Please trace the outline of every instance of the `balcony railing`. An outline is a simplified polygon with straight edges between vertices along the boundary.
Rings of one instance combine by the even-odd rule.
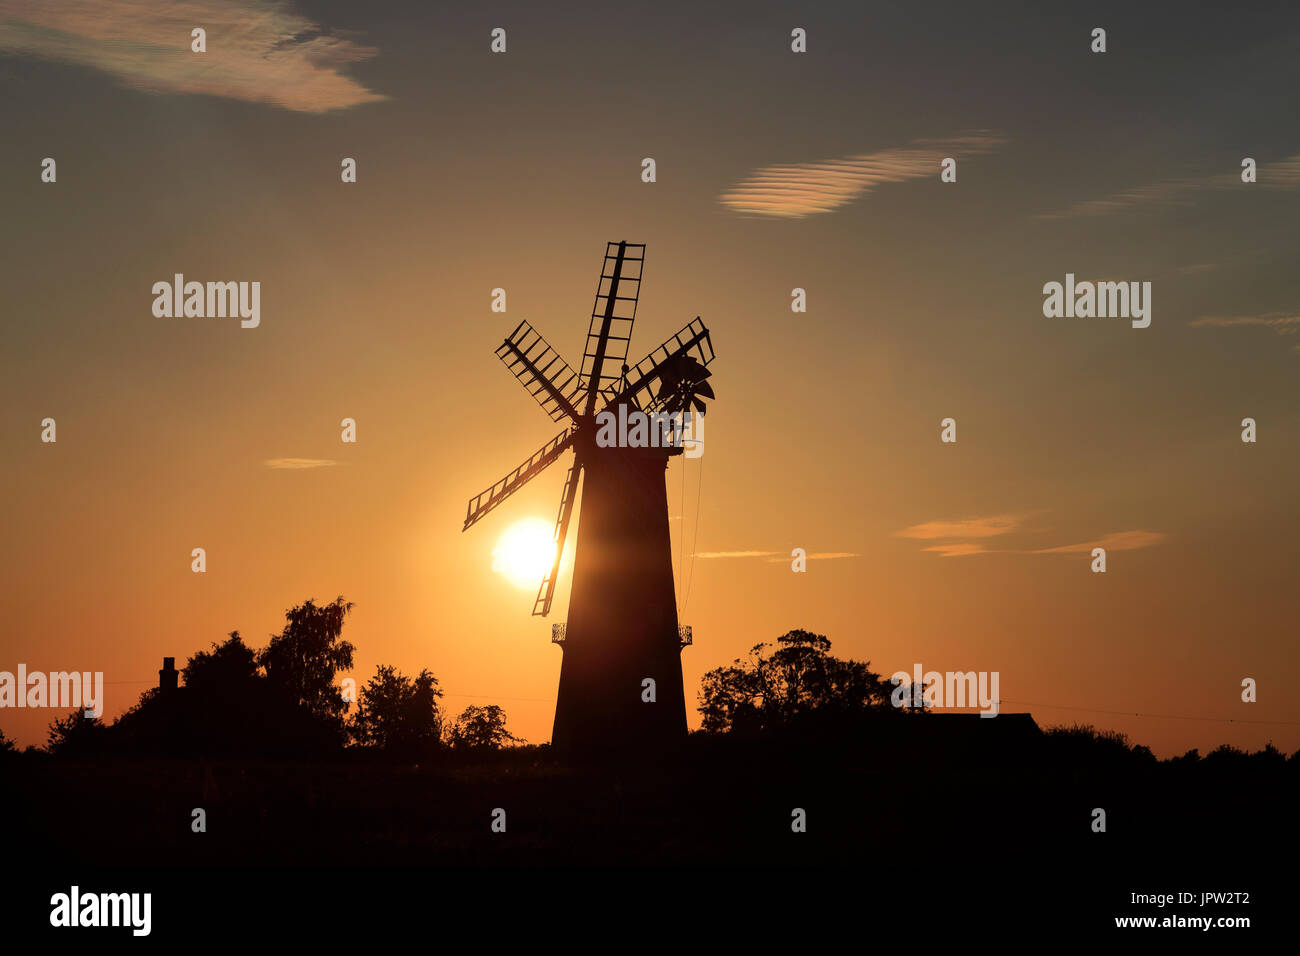
[[[551,633],[551,642],[556,644],[563,645],[565,641],[567,629],[567,623],[553,623]],[[685,647],[693,644],[692,626],[678,625],[679,647]]]

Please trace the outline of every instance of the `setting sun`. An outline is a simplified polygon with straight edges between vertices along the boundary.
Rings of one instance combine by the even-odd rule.
[[[502,575],[513,585],[524,590],[536,590],[550,569],[555,553],[554,533],[551,523],[539,518],[527,518],[513,523],[502,535],[493,551],[493,571]]]

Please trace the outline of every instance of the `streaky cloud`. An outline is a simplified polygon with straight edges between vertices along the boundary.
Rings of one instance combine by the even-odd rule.
[[[1038,550],[1028,552],[1034,554],[1060,554],[1090,552],[1095,548],[1102,548],[1111,551],[1135,550],[1159,544],[1169,536],[1164,533],[1141,530],[1133,530],[1108,534],[1099,540]]]
[[[956,543],[940,544],[921,549],[925,552],[932,552],[937,553],[942,557],[956,557],[995,553],[980,544],[972,542],[958,542]]]
[[[322,31],[318,25],[293,11],[285,0],[88,0],[48,3],[43,0],[3,0],[0,4],[0,53],[86,66],[114,76],[127,87],[156,93],[201,94],[265,104],[299,112],[322,113],[386,99],[341,72],[346,66],[372,57],[377,50]],[[191,31],[199,26],[206,31],[206,53],[191,53]]]
[[[692,557],[701,558],[715,559],[722,558],[737,558],[766,557],[774,555],[781,554],[781,552],[768,551],[720,551],[716,552],[696,552]]]
[[[988,548],[981,540],[1024,530],[1022,526],[1030,514],[1003,514],[950,521],[929,521],[894,532],[894,536],[936,542],[921,550],[944,557],[964,557],[987,554],[1058,554],[1088,552],[1097,547],[1118,551],[1139,549],[1155,545],[1169,537],[1161,532],[1142,530],[1115,532],[1095,541],[1040,549]]]
[[[1057,220],[1106,215],[1140,208],[1165,209],[1191,205],[1204,194],[1238,188],[1258,188],[1282,190],[1293,190],[1300,186],[1300,153],[1278,161],[1259,164],[1257,182],[1250,184],[1241,183],[1240,170],[1214,174],[1168,179],[1119,191],[1104,197],[1077,202],[1060,211],[1036,216],[1039,220]]]
[[[791,556],[789,552],[781,551],[770,551],[749,550],[741,551],[698,552],[692,557],[713,559],[726,558],[766,558],[770,561],[781,561],[788,560]],[[820,560],[859,557],[860,553],[844,552],[807,553],[806,558],[810,560],[816,559]]]
[[[991,152],[1005,141],[1002,137],[986,130],[946,139],[921,139],[907,146],[823,161],[772,165],[757,170],[718,197],[719,202],[737,213],[784,218],[801,218],[814,214],[831,212],[884,183],[898,183],[931,176],[939,178],[941,161],[948,157],[958,158]]]
[[[805,554],[806,560],[826,560],[847,558],[860,557],[861,553],[843,552],[820,552]],[[790,555],[777,552],[781,557],[768,558],[768,562],[779,563],[790,559]]]
[[[1188,324],[1194,327],[1218,327],[1261,326],[1271,328],[1278,334],[1294,334],[1300,327],[1300,314],[1277,312],[1271,312],[1258,315],[1236,316],[1206,316],[1195,319]]]
[[[275,470],[301,470],[336,466],[342,463],[335,460],[302,458],[277,458],[265,460],[263,464],[268,468]]]
[[[894,533],[896,537],[910,538],[927,540],[941,538],[980,538],[996,536],[1012,532],[1020,527],[1026,516],[1017,514],[1004,514],[951,521],[932,521],[910,526]]]

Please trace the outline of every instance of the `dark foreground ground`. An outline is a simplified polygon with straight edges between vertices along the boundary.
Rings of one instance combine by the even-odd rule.
[[[184,895],[170,910],[159,901],[158,929],[201,915],[215,885],[300,894],[315,905],[366,909],[368,891],[389,900],[409,894],[456,909],[522,887],[534,903],[641,886],[692,907],[728,906],[717,895],[737,888],[749,907],[849,905],[849,919],[977,917],[1007,933],[1033,917],[1080,931],[1112,927],[1115,915],[1168,915],[1174,908],[1134,905],[1131,893],[1251,892],[1251,900],[1215,911],[1266,920],[1295,876],[1297,762],[1249,758],[1158,763],[1128,754],[1050,746],[1042,736],[1015,743],[913,738],[848,745],[824,740],[744,741],[696,736],[676,755],[604,766],[566,766],[542,747],[475,756],[449,755],[417,765],[357,756],[321,762],[104,759],[74,761],[27,753],[2,765],[6,858],[26,866],[24,911],[47,917],[49,889],[117,880]],[[207,833],[191,831],[193,809],[205,809]],[[794,809],[806,811],[807,833],[791,832]],[[1106,833],[1093,832],[1093,808],[1106,811]],[[491,830],[495,809],[505,810],[506,832]],[[620,870],[612,882],[588,868]],[[535,870],[574,867],[558,878]],[[1179,910],[1188,915],[1211,913],[1197,905]]]

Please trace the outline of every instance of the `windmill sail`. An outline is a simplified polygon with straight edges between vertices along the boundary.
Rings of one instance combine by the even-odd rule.
[[[578,416],[576,405],[580,391],[578,377],[571,368],[534,328],[526,321],[521,323],[496,351],[497,355],[550,417],[557,422],[567,418],[576,422]]]
[[[462,531],[466,530],[552,463],[573,443],[575,432],[566,429],[532,455],[513,471],[484,491],[469,500],[465,522]]]
[[[714,353],[709,332],[698,317],[639,362],[627,375],[627,385],[623,390],[609,393],[608,400],[628,400],[645,412],[660,410],[668,397],[664,373],[680,356],[690,356],[706,368],[712,361]]]
[[[597,394],[603,389],[617,384],[621,377],[628,350],[635,318],[645,254],[645,245],[611,241],[607,246],[595,299],[581,368],[580,383],[586,395],[584,414],[593,414]]]
[[[550,610],[570,520],[575,500],[581,466],[576,460],[568,472],[562,494],[554,536],[555,550],[552,565],[541,585],[532,612],[534,616],[546,616]]]

